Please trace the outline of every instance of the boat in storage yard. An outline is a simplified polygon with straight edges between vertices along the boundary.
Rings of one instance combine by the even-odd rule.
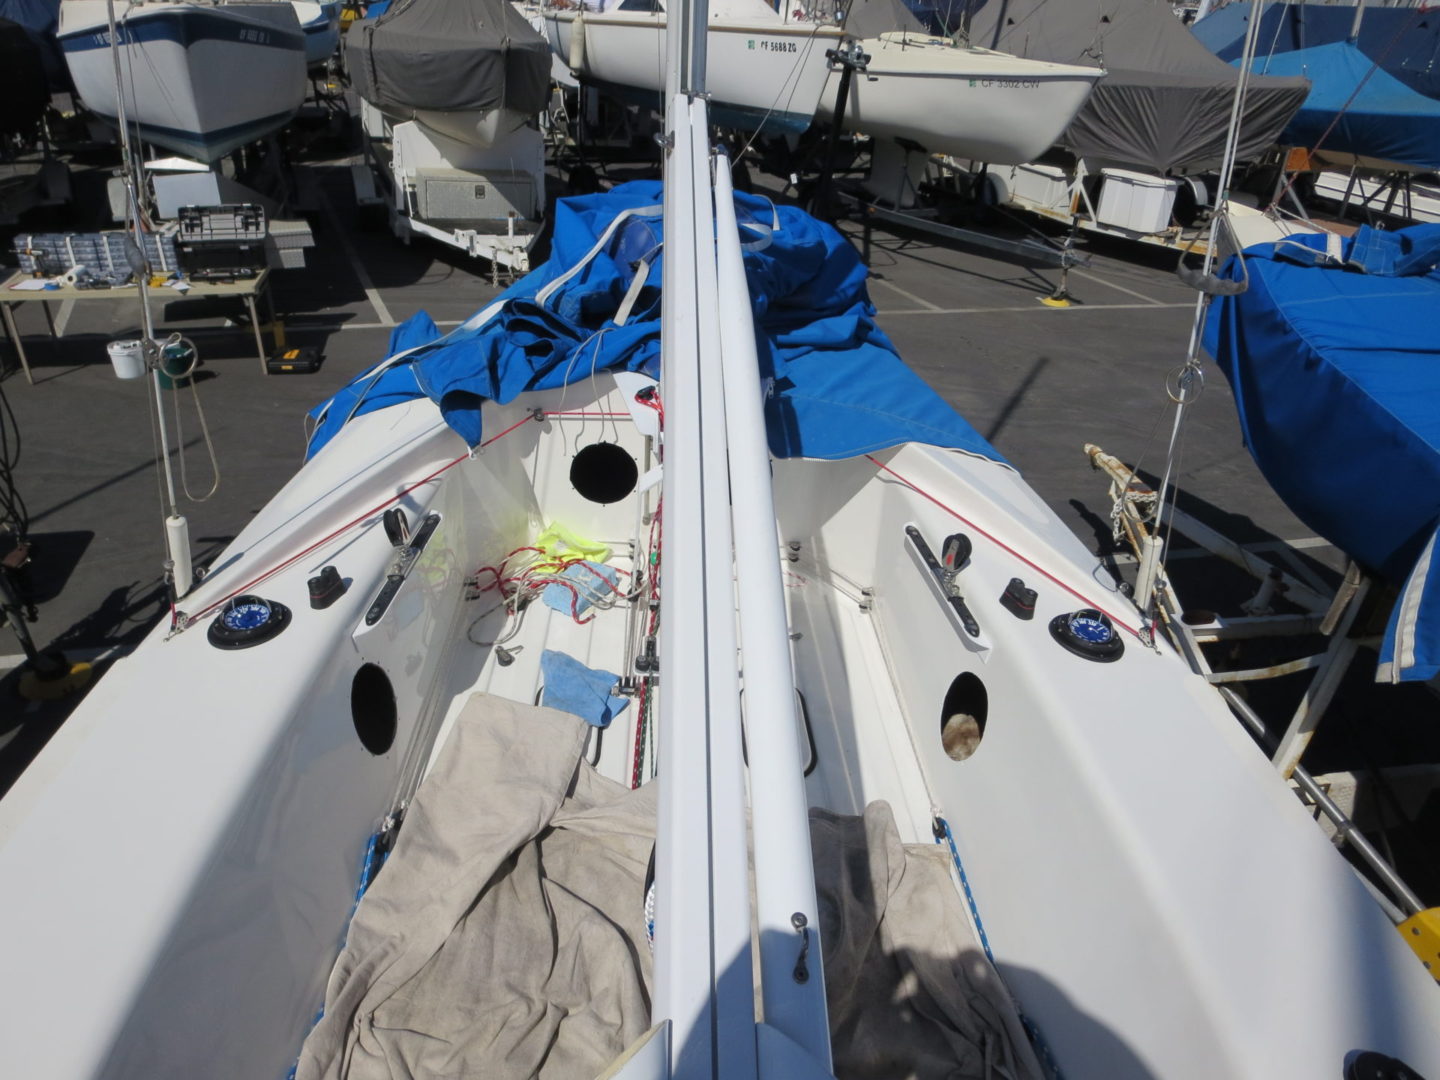
[[[713,98],[715,123],[773,134],[802,133],[811,123],[828,74],[826,52],[841,43],[840,30],[803,5],[779,13],[763,0],[721,0],[710,7],[707,40],[710,92]],[[605,5],[605,10],[547,5],[544,13],[551,47],[579,79],[603,86],[648,94],[644,103],[653,108],[661,104],[665,78],[666,3],[656,0],[652,3]]]
[[[1059,143],[1094,168],[1113,165],[1167,174],[1216,168],[1223,155],[1226,127],[1239,75],[1197,42],[1164,5],[1143,0],[977,0],[966,6],[972,43],[1022,56],[1062,63],[1102,63],[1107,73],[1061,138]],[[1263,77],[1249,80],[1242,115],[1239,159],[1248,162],[1268,150],[1306,96],[1309,86],[1302,78]]]
[[[712,153],[705,98],[677,92],[667,111],[666,179],[560,203],[550,262],[448,335],[418,317],[397,330],[391,356],[320,408],[309,460],[195,584],[180,581],[175,614],[100,682],[0,804],[0,915],[10,927],[0,1022],[10,1072],[44,1077],[275,1076],[396,1076],[842,1077],[884,1075],[1101,1078],[1340,1077],[1360,1051],[1399,1056],[1422,1075],[1440,1075],[1440,990],[1219,700],[1095,572],[1095,561],[997,452],[905,367],[875,322],[863,265],[843,237],[795,209],[731,192],[727,162]]]
[[[1381,682],[1430,681],[1440,674],[1440,354],[1433,329],[1440,302],[1440,225],[1419,225],[1389,233],[1364,226],[1351,238],[1326,233],[1290,236],[1273,243],[1256,244],[1229,259],[1222,274],[1249,287],[1215,301],[1206,326],[1205,346],[1230,381],[1246,445],[1269,482],[1300,519],[1375,576],[1400,590],[1388,617],[1376,677]]]
[[[124,117],[147,142],[208,163],[283,127],[301,106],[305,91],[306,41],[294,8],[289,3],[261,2],[208,3],[143,0],[116,9],[120,78],[125,88],[122,102],[118,94],[116,64],[111,52],[108,0],[65,0],[61,3],[58,36],[76,91],[87,108],[113,125],[123,103]]]
[[[324,0],[320,3],[309,0],[290,0],[305,35],[306,64],[311,67],[325,64],[336,52],[339,42],[341,13],[339,0]]]
[[[544,142],[535,119],[548,100],[551,58],[546,40],[505,0],[436,0],[428,3],[396,4],[377,18],[355,23],[347,35],[346,70],[361,100],[368,166],[358,168],[376,201],[386,204],[392,229],[404,239],[414,234],[429,236],[515,270],[528,271],[528,253],[544,208]],[[361,203],[367,201],[366,189],[356,183]]]
[[[844,26],[868,59],[851,80],[845,111],[847,126],[882,140],[906,139],[929,151],[996,164],[1016,164],[1034,159],[1051,147],[1084,104],[1103,72],[1102,68],[1021,58],[930,34],[898,0],[856,0],[848,8]],[[840,75],[834,70],[820,100],[821,116],[833,116]]]

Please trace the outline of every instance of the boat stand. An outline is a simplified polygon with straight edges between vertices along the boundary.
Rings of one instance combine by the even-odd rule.
[[[1059,268],[1064,273],[1073,267],[1089,265],[1089,255],[1075,250],[1068,242],[1062,246],[1034,237],[1014,239],[977,230],[949,225],[937,220],[937,210],[921,208],[906,210],[889,209],[856,192],[839,189],[831,196],[846,207],[862,225],[862,260],[869,266],[873,228],[876,222],[901,226],[954,242],[959,245],[994,252],[1028,266]],[[1065,294],[1063,282],[1056,295]]]
[[[1326,778],[1315,779],[1299,762],[1359,648],[1379,646],[1379,637],[1355,633],[1357,621],[1373,583],[1352,561],[1336,593],[1327,597],[1318,581],[1306,582],[1302,566],[1293,574],[1249,551],[1177,508],[1166,511],[1173,528],[1209,553],[1245,570],[1259,582],[1255,595],[1242,606],[1246,614],[1235,618],[1183,606],[1159,560],[1160,541],[1153,528],[1157,507],[1157,493],[1140,479],[1131,467],[1091,443],[1084,448],[1092,466],[1108,476],[1117,541],[1124,539],[1140,565],[1134,599],[1141,612],[1155,611],[1155,624],[1185,657],[1194,671],[1207,679],[1267,751],[1276,770],[1295,788],[1304,803],[1330,822],[1333,843],[1350,847],[1391,894],[1362,877],[1376,899],[1398,925],[1425,914],[1424,904],[1368,840],[1330,791]],[[1317,654],[1262,668],[1228,671],[1214,671],[1201,646],[1221,642],[1317,633],[1327,638],[1326,648]],[[1237,684],[1268,679],[1308,670],[1314,673],[1283,734],[1277,737],[1236,690]],[[1273,602],[1281,596],[1300,612],[1276,613]]]
[[[897,186],[890,208],[882,204],[880,200],[861,191],[837,186],[834,177],[837,148],[844,125],[850,85],[855,73],[864,73],[871,58],[861,51],[857,42],[848,47],[826,51],[831,71],[840,73],[832,121],[827,130],[820,174],[816,182],[810,210],[817,216],[833,222],[837,205],[862,224],[862,262],[870,266],[873,227],[876,222],[902,226],[965,246],[999,254],[1027,266],[1060,268],[1062,281],[1047,302],[1055,306],[1068,306],[1066,275],[1072,266],[1088,266],[1089,256],[1074,249],[1074,232],[1061,245],[1038,233],[1018,240],[940,222],[938,209],[919,205],[919,193],[910,174],[910,155],[927,152],[916,143],[900,139],[902,158],[890,161],[887,171],[896,174]],[[871,154],[873,176],[879,155],[878,147]]]

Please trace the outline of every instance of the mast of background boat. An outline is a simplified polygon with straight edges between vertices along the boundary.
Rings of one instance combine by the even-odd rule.
[[[143,353],[150,368],[156,421],[161,447],[161,463],[165,480],[169,511],[164,523],[168,557],[164,566],[170,577],[174,597],[184,596],[194,580],[188,534],[188,522],[179,512],[160,382],[160,368],[148,295],[149,270],[141,230],[135,163],[126,114],[124,84],[120,61],[118,29],[113,0],[107,0],[107,17],[111,51],[115,72],[117,117],[122,149],[122,176],[126,193],[128,241],[127,258],[136,280],[142,313]]]
[[[661,392],[664,409],[661,532],[664,553],[659,642],[660,684],[653,1019],[668,1028],[668,1074],[686,1080],[747,1080],[756,1076],[755,1021],[745,804],[723,393],[718,352],[719,322],[706,102],[703,96],[706,4],[672,4],[666,29],[668,65],[665,153]]]

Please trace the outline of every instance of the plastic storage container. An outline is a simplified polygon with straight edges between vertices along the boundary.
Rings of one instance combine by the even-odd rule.
[[[1100,201],[1096,212],[1099,223],[1143,234],[1161,233],[1169,227],[1179,181],[1162,177],[1117,169],[1103,169]]]

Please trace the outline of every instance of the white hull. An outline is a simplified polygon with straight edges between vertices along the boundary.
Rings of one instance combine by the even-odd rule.
[[[760,127],[768,133],[804,131],[814,115],[827,77],[826,50],[837,46],[841,36],[838,28],[809,23],[785,22],[772,12],[767,19],[763,5],[757,13],[712,15],[707,36],[707,89],[722,120],[734,126]],[[547,36],[556,55],[567,63],[576,78],[656,95],[654,105],[658,108],[665,81],[665,15],[614,10],[600,13],[549,10],[545,13]]]
[[[845,128],[883,139],[901,138],[918,143],[927,151],[996,164],[1016,164],[1031,161],[1052,146],[1084,104],[1103,70],[1031,60],[977,48],[958,48],[945,41],[897,32],[861,42],[862,50],[872,58],[866,70],[853,75],[845,116]],[[832,117],[840,76],[833,72],[819,102],[821,116]]]
[[[1091,556],[1009,468],[914,444],[867,460],[775,463],[781,538],[799,545],[786,570],[796,678],[813,730],[817,767],[805,782],[808,802],[845,814],[888,800],[905,843],[930,844],[934,809],[950,821],[1001,972],[1071,1080],[1159,1077],[1304,1080],[1339,1075],[1345,1055],[1358,1047],[1397,1054],[1423,1075],[1440,1075],[1440,993],[1348,868],[1205,683],[1164,646],[1153,652],[1131,638],[1119,661],[1100,665],[1065,654],[1048,636],[1048,619],[1086,599],[1124,616],[1124,600],[1097,585]],[[347,919],[366,840],[408,793],[473,691],[535,701],[543,649],[562,649],[591,667],[624,670],[626,611],[615,608],[583,627],[545,608],[527,617],[506,661],[467,640],[466,627],[484,608],[464,601],[464,579],[560,520],[585,537],[638,538],[633,498],[604,506],[582,500],[568,478],[575,446],[597,439],[597,421],[557,413],[611,412],[601,441],[620,443],[646,469],[654,463],[606,377],[485,409],[486,432],[520,428],[472,458],[424,400],[355,418],[247,527],[181,607],[195,614],[355,519],[365,520],[250,589],[293,610],[284,640],[233,653],[211,647],[202,622],[168,641],[162,626],[98,685],[0,805],[0,919],[15,928],[0,989],[0,1032],[14,1076],[283,1076],[310,1025]],[[964,638],[905,543],[912,524],[935,546],[959,527],[976,541],[964,588],[984,635]],[[394,560],[376,508],[459,458],[459,464],[399,500],[413,526],[435,512],[441,524],[386,615],[371,627],[365,617]],[[393,747],[376,756],[360,745],[352,718],[351,682],[363,663],[388,673],[400,716]],[[968,672],[988,687],[989,722],[974,758],[957,763],[941,748],[941,712],[954,679]],[[635,709],[628,709],[599,746],[600,772],[628,777]],[[331,562],[353,583],[332,608],[310,611],[305,579]],[[1042,592],[1035,620],[1015,619],[994,598],[1018,575]],[[964,511],[964,525],[918,491]]]
[[[307,66],[312,67],[326,63],[335,53],[339,45],[340,29],[340,4],[335,0],[290,0],[305,37],[305,57]]]
[[[287,3],[239,3],[212,5],[149,2],[119,9],[122,42],[120,56],[126,117],[146,141],[203,161],[213,161],[285,125],[301,104],[305,90],[305,40],[293,7]],[[110,50],[106,0],[65,0],[60,9],[59,38],[77,92],[88,109],[113,123],[118,114],[114,61]]]

